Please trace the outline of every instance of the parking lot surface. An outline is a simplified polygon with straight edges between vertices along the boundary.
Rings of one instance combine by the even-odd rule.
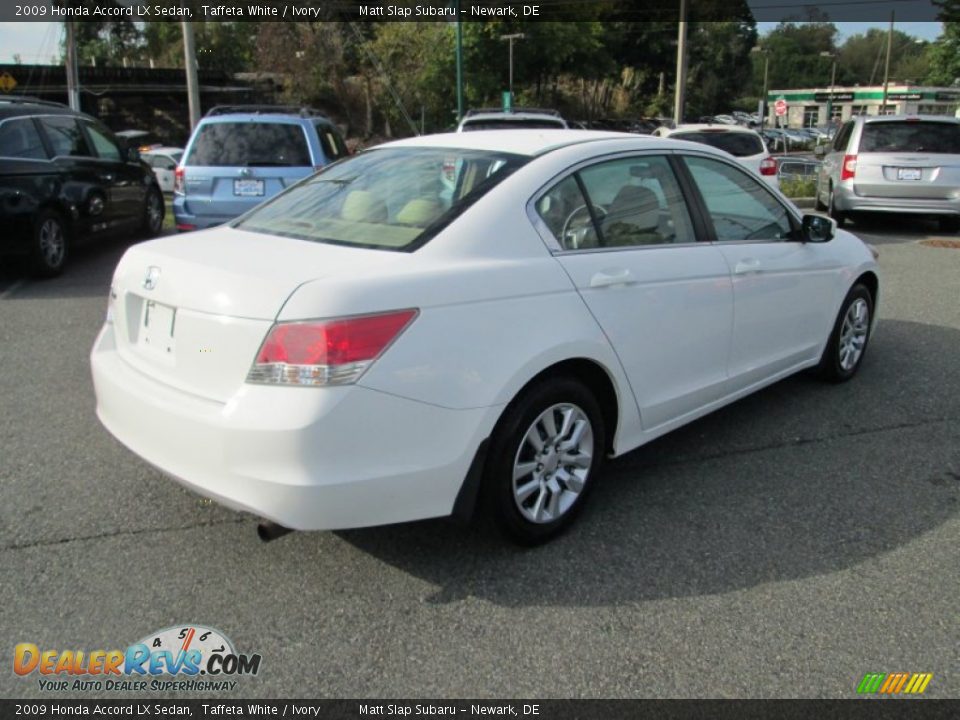
[[[261,671],[221,697],[852,697],[866,672],[932,672],[926,696],[960,697],[960,371],[960,250],[920,245],[938,234],[934,224],[883,218],[850,227],[882,252],[881,322],[859,375],[853,382],[833,387],[806,376],[791,378],[610,463],[585,513],[569,533],[543,548],[518,550],[486,530],[437,521],[335,533],[297,533],[265,545],[256,538],[254,518],[208,504],[149,467],[114,441],[96,420],[87,356],[104,315],[111,271],[125,248],[122,242],[77,251],[64,277],[49,281],[23,280],[17,267],[0,268],[0,572],[7,600],[0,608],[0,649],[10,658],[16,643],[32,642],[45,649],[121,649],[160,628],[193,622],[220,629],[242,652],[262,654]],[[36,677],[20,678],[8,670],[0,674],[0,697],[42,697]]]

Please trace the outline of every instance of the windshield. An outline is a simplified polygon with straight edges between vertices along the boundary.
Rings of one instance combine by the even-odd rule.
[[[864,123],[859,152],[895,152],[943,154],[960,154],[960,124],[950,122],[892,121]]]
[[[420,147],[375,149],[334,164],[255,209],[237,221],[234,228],[318,242],[380,249],[411,250],[421,246],[467,207],[527,161],[527,157],[487,151]]]
[[[185,166],[250,167],[301,167],[312,166],[305,135],[301,127],[296,124],[269,122],[215,122],[202,125],[192,145]]]
[[[759,137],[745,132],[713,132],[709,131],[695,132],[685,132],[673,133],[669,138],[684,140],[708,145],[723,150],[736,157],[744,157],[756,155],[765,152],[763,144]]]

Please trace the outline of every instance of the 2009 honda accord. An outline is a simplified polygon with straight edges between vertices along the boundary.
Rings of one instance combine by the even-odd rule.
[[[806,367],[838,382],[853,377],[863,360],[877,310],[880,277],[872,250],[824,216],[806,215],[731,157],[705,145],[613,133],[554,130],[518,130],[429,136],[389,143],[332,165],[223,227],[139,244],[127,250],[114,275],[105,323],[91,356],[98,416],[110,432],[139,456],[203,495],[293,529],[337,529],[487,511],[517,540],[532,544],[552,537],[572,522],[598,478],[602,462]]]

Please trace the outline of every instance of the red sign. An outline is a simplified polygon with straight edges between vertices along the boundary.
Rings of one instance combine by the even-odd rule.
[[[787,105],[786,101],[782,97],[776,101],[774,107],[776,116],[782,116],[786,115],[787,111]]]

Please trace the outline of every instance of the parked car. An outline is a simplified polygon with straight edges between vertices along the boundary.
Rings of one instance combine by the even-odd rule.
[[[348,155],[347,147],[334,123],[313,109],[287,106],[216,106],[208,112],[195,129],[175,174],[173,210],[178,231],[186,231],[216,226],[234,218],[330,163]]]
[[[682,124],[674,128],[660,127],[652,134],[659,137],[690,141],[713,146],[726,152],[733,156],[742,164],[758,174],[772,187],[779,187],[776,160],[772,157],[760,135],[751,129],[736,125]]]
[[[801,215],[793,204],[725,153],[706,145],[582,130],[552,132],[517,130],[424,136],[389,143],[337,163],[230,223],[194,237],[172,236],[134,246],[123,256],[112,279],[107,317],[90,356],[99,419],[129,449],[202,495],[267,518],[260,532],[267,539],[284,531],[368,526],[442,516],[490,513],[510,535],[527,544],[548,540],[575,519],[606,461],[806,367],[836,381],[849,380],[861,366],[876,316],[880,278],[870,248],[822,215]],[[457,169],[453,196],[445,198],[439,177],[453,156]]]
[[[776,158],[778,171],[778,176],[781,181],[785,179],[804,179],[808,178],[813,179],[818,175],[820,168],[820,162],[817,160],[799,157],[784,156]]]
[[[852,212],[910,213],[937,217],[944,232],[960,231],[960,119],[942,116],[858,116],[845,123],[837,134],[832,145],[817,149],[823,159],[817,186],[817,208],[827,210],[841,226]]]
[[[496,109],[472,109],[467,111],[457,128],[457,132],[500,129],[567,129],[568,125],[557,110],[518,107],[509,112]]]
[[[93,117],[72,110],[62,104],[26,98],[0,96],[0,225],[3,231],[0,253],[27,256],[36,275],[55,276],[63,270],[73,244],[111,234],[124,233],[152,236],[161,232],[164,214],[163,198],[153,174],[136,149],[117,139],[109,129]]]
[[[174,193],[175,171],[183,155],[183,148],[161,146],[154,149],[141,152],[141,156],[147,164],[151,166],[156,177],[159,186],[164,193]]]

